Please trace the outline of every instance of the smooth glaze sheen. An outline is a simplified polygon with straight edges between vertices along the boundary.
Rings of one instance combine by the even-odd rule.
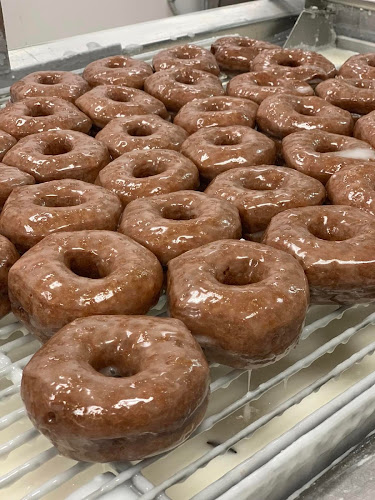
[[[353,135],[358,139],[366,142],[375,149],[375,110],[357,120],[354,129]]]
[[[289,253],[298,260],[303,267],[309,281],[311,302],[319,304],[349,304],[375,302],[375,218],[363,210],[346,206],[320,206],[294,209],[283,212],[273,218],[266,232],[263,240],[266,244]]]
[[[341,67],[339,71],[339,75],[348,78],[354,78],[374,80],[375,78],[375,53],[367,53],[365,54],[361,54],[355,55],[349,58]]]
[[[5,156],[3,162],[8,165],[16,167],[23,171],[33,175],[37,182],[44,182],[57,179],[70,178],[78,179],[88,182],[94,182],[100,170],[109,163],[110,157],[107,149],[102,143],[83,133],[63,130],[43,132],[22,138]]]
[[[12,241],[20,252],[24,252],[43,239],[47,235],[55,232],[89,230],[93,229],[102,230],[116,231],[118,222],[122,212],[122,204],[116,195],[101,187],[77,180],[69,179],[62,179],[32,186],[24,186],[13,191],[0,214],[0,233]]]
[[[210,180],[225,171],[233,168],[263,164],[273,164],[275,159],[276,149],[274,142],[269,138],[258,132],[248,127],[242,126],[230,126],[226,127],[203,128],[192,135],[183,143],[181,152],[194,162],[203,177]]]
[[[196,69],[217,75],[219,75],[220,70],[215,58],[208,49],[192,44],[186,44],[172,47],[162,50],[155,55],[152,62],[155,71],[157,72],[163,70],[172,69],[178,67],[186,67]]]
[[[249,369],[266,365],[279,359],[288,352],[297,341],[303,325],[309,301],[308,285],[301,266],[287,254],[254,242],[227,240],[221,240],[190,251],[172,260],[168,267],[168,291],[170,315],[183,321],[196,338],[210,361],[226,364],[235,368]]]
[[[144,246],[154,253],[161,263],[165,265],[172,259],[192,249],[220,239],[236,239],[242,237],[241,224],[238,210],[231,204],[224,200],[219,200],[211,198],[202,193],[191,191],[180,191],[169,194],[133,201],[127,206],[123,214],[118,230]]]
[[[132,200],[170,193],[171,192],[189,189],[196,189],[199,184],[199,173],[194,163],[180,153],[170,150],[143,150],[126,153],[112,162],[99,173],[96,183],[115,193],[120,199],[124,207]]]
[[[357,78],[345,79],[342,77],[338,77],[334,79],[330,79],[320,83],[315,90],[316,94],[327,101],[336,106],[351,112],[363,115],[375,110],[375,80],[365,80]]]
[[[209,368],[200,348],[185,326],[180,321],[172,319],[136,316],[94,316],[74,321],[59,332],[35,354],[23,371],[21,394],[29,416],[37,429],[51,440],[61,454],[80,461],[105,462],[136,460],[168,450],[183,442],[192,433],[202,420],[206,409],[209,389]]]
[[[3,163],[0,163],[0,208],[2,208],[12,191],[16,188],[20,186],[26,185],[30,185],[35,183],[34,177],[24,172],[17,168],[9,166]]]
[[[11,308],[10,303],[8,296],[8,276],[9,270],[13,265],[19,258],[19,255],[14,246],[8,239],[1,235],[0,236],[0,318],[4,316],[9,313]]]
[[[124,235],[115,232],[94,230],[90,231],[62,232],[49,235],[23,255],[19,261],[11,269],[9,277],[9,295],[13,312],[37,338],[44,342],[65,325],[77,318],[100,314],[144,314],[157,302],[162,285],[163,277],[162,268],[156,257],[148,250]]]
[[[249,234],[262,231],[266,228],[273,216],[282,211],[291,208],[322,204],[325,198],[325,190],[323,185],[318,181],[291,169],[277,166],[263,165],[243,168],[238,168],[222,173],[213,180],[205,191],[208,195],[222,200],[224,199],[236,206],[240,214],[244,232]]]
[[[0,161],[2,161],[6,153],[17,143],[17,139],[5,132],[0,130]]]

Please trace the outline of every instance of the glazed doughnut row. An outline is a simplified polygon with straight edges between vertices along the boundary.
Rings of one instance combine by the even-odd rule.
[[[276,45],[244,37],[222,37],[209,50],[190,44],[168,48],[155,55],[152,65],[120,54],[90,63],[81,75],[63,71],[42,71],[26,76],[11,86],[11,100],[0,112],[0,316],[11,312],[44,344],[24,369],[21,392],[29,416],[37,428],[51,440],[61,454],[79,460],[101,462],[143,459],[179,445],[198,427],[205,414],[209,393],[209,361],[241,369],[253,369],[276,361],[287,354],[298,341],[309,304],[351,304],[375,302],[375,54],[352,56],[339,70],[323,56],[310,51],[282,49]],[[165,291],[169,318],[147,315]],[[220,71],[225,71],[230,80],[225,89]]]

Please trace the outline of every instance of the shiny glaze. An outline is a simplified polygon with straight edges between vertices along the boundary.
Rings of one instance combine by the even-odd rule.
[[[221,83],[218,77],[210,73],[186,67],[179,67],[171,69],[156,72],[145,80],[145,90],[151,95],[163,102],[168,110],[174,111],[178,111],[187,103],[197,98],[204,98],[221,95],[225,93]]]
[[[13,190],[17,187],[25,185],[30,185],[35,183],[35,179],[30,175],[24,172],[17,168],[9,166],[3,163],[0,163],[0,208],[3,207],[7,199]]]
[[[305,270],[310,286],[311,302],[321,304],[350,304],[371,302],[375,300],[375,218],[364,211],[356,208],[345,206],[320,206],[294,209],[283,212],[273,218],[265,234],[263,242],[269,245],[289,253],[298,260]]]
[[[363,115],[375,110],[375,80],[365,80],[359,79],[338,77],[334,79],[330,79],[320,83],[316,88],[315,91],[317,95],[334,105],[347,110],[352,113],[356,113]]]
[[[118,85],[99,85],[76,100],[76,106],[84,112],[92,121],[96,126],[102,128],[113,119],[122,117],[135,115],[154,114],[158,115],[165,119],[170,116],[163,103],[142,90],[130,88]]]
[[[283,356],[297,341],[304,322],[309,300],[307,281],[300,265],[287,254],[254,242],[227,240],[221,240],[190,251],[172,260],[168,267],[168,291],[170,315],[183,321],[200,343],[209,360],[229,365],[235,368],[244,368],[249,369],[271,363]]]
[[[320,54],[310,51],[306,51],[299,49],[286,49],[276,48],[276,49],[264,51],[253,60],[251,67],[252,71],[261,71],[274,70],[280,75],[305,81],[324,80],[334,77],[336,73],[336,69],[333,63]]]
[[[186,131],[180,127],[164,120],[160,116],[149,114],[145,115],[137,115],[120,118],[116,118],[110,122],[96,135],[96,139],[104,143],[108,148],[112,158],[116,158],[125,153],[135,150],[168,149],[179,151],[183,142],[187,136]]]
[[[164,266],[172,259],[187,251],[217,240],[223,239],[240,238],[242,233],[240,218],[237,209],[227,201],[210,198],[202,193],[191,191],[180,191],[169,194],[133,201],[127,206],[123,214],[118,231],[128,236],[152,251]]]
[[[366,142],[375,149],[375,111],[374,111],[358,119],[355,125],[353,135],[358,139]]]
[[[209,388],[209,369],[201,349],[185,326],[179,321],[174,319],[139,316],[93,316],[89,318],[79,319],[66,326],[36,353],[23,372],[21,392],[29,417],[40,432],[49,438],[61,454],[77,460],[99,462],[138,460],[174,447],[184,441],[201,422],[206,408]],[[100,370],[112,371],[116,376],[105,376]]]
[[[164,194],[185,189],[196,189],[199,184],[199,173],[194,163],[180,153],[170,150],[142,150],[126,153],[112,162],[99,173],[96,183],[115,193],[120,199],[124,207],[132,200]]]
[[[251,63],[256,56],[264,50],[268,50],[277,48],[277,46],[270,43],[245,37],[233,36],[226,36],[218,39],[212,44],[211,49],[221,69],[233,71],[249,71]]]
[[[50,233],[65,231],[74,231],[94,229],[115,231],[122,211],[121,201],[114,194],[101,187],[77,180],[69,179],[62,179],[31,186],[27,186],[14,190],[8,199],[0,215],[0,233],[9,238],[15,245],[20,252],[24,252],[37,243]]]
[[[283,156],[287,166],[295,169],[305,174],[313,177],[325,184],[329,179],[332,174],[347,166],[353,166],[367,163],[375,169],[375,150],[370,147],[366,142],[350,137],[324,132],[317,130],[297,132],[284,138],[282,144]],[[364,157],[368,157],[367,162]]]
[[[275,159],[276,150],[274,142],[269,138],[258,132],[248,127],[236,125],[236,126],[205,128],[198,131],[189,137],[182,145],[181,152],[189,158],[196,164],[201,175],[205,178],[211,180],[219,174],[227,170],[238,167],[249,166],[263,164],[272,164]]]
[[[365,54],[361,54],[355,55],[349,58],[341,67],[338,74],[346,78],[352,78],[367,79],[371,80],[375,79],[375,53],[367,53]]]
[[[66,324],[79,317],[84,317],[96,314],[144,314],[157,302],[162,285],[163,277],[162,269],[156,257],[146,249],[126,236],[116,232],[95,230],[91,231],[62,232],[49,235],[23,255],[16,265],[12,267],[9,277],[9,294],[13,312],[43,343]]]
[[[235,205],[239,211],[245,233],[256,233],[265,229],[274,215],[286,209],[303,206],[317,205],[323,203],[326,193],[323,185],[314,179],[288,168],[268,165],[232,169],[221,174],[214,179],[204,192],[210,196],[228,201]]]
[[[347,135],[351,135],[354,124],[353,118],[349,112],[337,107],[318,97],[314,96],[309,96],[303,97],[288,95],[276,95],[267,98],[259,105],[257,116],[257,122],[260,129],[265,133],[281,138],[298,131],[305,130],[322,130],[338,134]]]
[[[272,95],[279,94],[285,94],[305,96],[308,95],[314,95],[314,91],[308,83],[291,78],[283,77],[278,74],[275,71],[270,70],[266,71],[251,72],[238,75],[231,79],[228,84],[226,90],[228,95],[251,100],[259,104],[266,98]]]
[[[65,71],[40,71],[29,74],[15,83],[10,88],[11,101],[16,102],[24,99],[27,97],[57,97],[74,103],[77,98],[89,90],[90,86],[81,76],[71,72]]]
[[[9,151],[17,142],[17,141],[14,137],[9,134],[5,132],[0,130],[0,160],[1,162],[8,150]]]
[[[14,246],[8,239],[1,235],[0,236],[0,318],[4,316],[9,313],[11,308],[10,303],[8,296],[8,276],[9,270],[15,262],[19,259],[19,255]]]
[[[18,139],[29,135],[51,130],[73,130],[86,133],[90,130],[92,124],[91,120],[72,103],[56,97],[28,97],[23,100],[15,103],[10,103],[4,108],[0,109],[0,128]]]
[[[5,155],[3,162],[8,165],[16,167],[23,171],[33,175],[37,182],[43,182],[65,178],[79,179],[88,182],[94,182],[100,170],[109,163],[110,157],[107,149],[102,143],[87,135],[79,132],[54,130],[31,135],[22,139]]]
[[[343,169],[332,176],[326,186],[328,196],[332,203],[336,205],[348,205],[364,209],[375,216],[375,167],[372,163],[362,164],[363,165],[351,166]]]
[[[93,87],[100,85],[121,85],[129,87],[142,89],[146,78],[153,73],[151,66],[143,61],[138,60],[122,55],[115,55],[92,62],[86,67],[83,73],[83,78]]]
[[[191,134],[202,128],[209,127],[240,125],[251,127],[255,127],[255,118],[258,107],[255,103],[234,97],[216,96],[203,99],[196,99],[184,105],[180,110],[174,119],[174,123],[184,128],[190,134]]]
[[[153,58],[153,65],[155,72],[178,67],[186,67],[196,69],[217,75],[219,75],[220,70],[215,58],[207,49],[193,44],[186,44],[165,49],[157,53]]]

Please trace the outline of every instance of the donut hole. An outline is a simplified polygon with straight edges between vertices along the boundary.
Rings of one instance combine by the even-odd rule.
[[[282,185],[284,180],[284,175],[278,172],[273,172],[271,173],[254,175],[246,177],[241,177],[240,182],[244,189],[251,190],[262,191],[266,191],[279,189]]]
[[[225,111],[231,109],[231,102],[230,102],[223,100],[217,100],[209,102],[208,103],[204,105],[204,111],[207,112],[216,112]]]
[[[110,273],[107,266],[98,255],[88,251],[80,250],[73,250],[65,256],[65,263],[68,268],[76,275],[80,277],[92,279],[101,279],[106,277]]]
[[[108,98],[116,102],[121,102],[125,103],[130,101],[131,100],[128,95],[126,91],[121,89],[116,88],[109,88],[106,90],[106,94]]]
[[[123,68],[127,66],[128,65],[128,61],[125,57],[119,56],[109,59],[106,63],[105,66],[108,68],[114,69],[119,68]]]
[[[340,149],[338,145],[334,143],[330,143],[323,142],[316,144],[314,149],[317,153],[321,153],[323,154],[325,153],[338,152]]]
[[[50,116],[54,114],[54,109],[52,104],[39,102],[29,107],[28,106],[27,116],[38,118],[36,117],[43,117]]]
[[[121,378],[130,377],[136,374],[138,370],[136,370],[132,367],[124,366],[124,362],[115,363],[113,359],[107,359],[110,357],[105,355],[107,354],[103,352],[103,356],[99,356],[90,363],[90,364],[95,371],[106,377],[117,378]]]
[[[178,221],[187,220],[191,220],[196,218],[191,207],[183,205],[171,204],[173,205],[168,205],[162,208],[162,217],[166,219]]]
[[[245,258],[240,258],[226,263],[226,265],[220,267],[216,272],[216,278],[222,285],[237,286],[244,286],[260,282],[262,279],[259,267],[259,262],[247,257]]]
[[[343,241],[350,239],[352,237],[350,229],[347,227],[340,227],[334,226],[329,224],[326,217],[322,217],[322,218],[315,222],[310,224],[308,228],[310,233],[318,239],[332,242]]]
[[[65,154],[71,152],[73,148],[72,144],[67,139],[58,137],[49,142],[44,144],[43,151],[43,155],[49,156],[53,156]]]
[[[184,73],[180,73],[175,76],[175,81],[182,84],[188,85],[192,85],[196,84],[196,78],[191,74]]]
[[[55,85],[60,83],[62,79],[61,75],[53,73],[49,73],[51,74],[42,74],[38,76],[38,83],[44,85]]]
[[[302,64],[294,59],[288,58],[286,58],[279,61],[278,60],[278,65],[280,66],[294,68],[301,66]]]
[[[213,142],[214,142],[214,145],[221,146],[231,146],[240,144],[242,141],[242,136],[239,134],[231,133],[227,133],[216,137]]]
[[[127,134],[134,137],[144,137],[149,136],[153,134],[153,130],[150,125],[144,124],[139,124],[141,125],[133,126],[126,130]]]
[[[194,59],[199,56],[199,51],[194,49],[194,48],[181,48],[175,51],[175,57],[178,59],[185,60]]]
[[[133,171],[133,176],[136,178],[142,178],[151,177],[157,175],[161,173],[166,169],[164,165],[159,162],[158,162],[147,161],[143,163],[136,166]]]
[[[301,104],[296,107],[296,111],[300,114],[304,116],[315,116],[319,113],[317,111],[313,106],[301,103]]]
[[[78,195],[70,194],[71,195],[53,194],[47,194],[45,195],[40,195],[36,200],[35,198],[34,203],[40,206],[47,207],[55,208],[64,207],[71,207],[79,205],[83,202]]]

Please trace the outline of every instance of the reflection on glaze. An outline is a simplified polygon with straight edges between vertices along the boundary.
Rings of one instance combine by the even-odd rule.
[[[205,48],[192,44],[187,44],[185,45],[179,45],[159,51],[153,58],[153,66],[156,71],[171,69],[179,67],[185,67],[199,70],[211,73],[217,76],[220,72],[220,70],[214,56]]]
[[[0,208],[2,208],[12,191],[17,187],[26,185],[30,185],[35,183],[35,178],[28,174],[24,172],[17,168],[5,165],[0,163]]]
[[[321,83],[316,87],[315,91],[317,95],[334,105],[347,110],[352,113],[365,114],[375,110],[375,80],[362,80],[358,78],[348,78],[338,77],[336,78],[327,80]]]
[[[344,62],[339,71],[339,75],[348,78],[354,78],[374,80],[375,78],[375,53],[368,53],[366,54],[358,54],[351,57]]]

